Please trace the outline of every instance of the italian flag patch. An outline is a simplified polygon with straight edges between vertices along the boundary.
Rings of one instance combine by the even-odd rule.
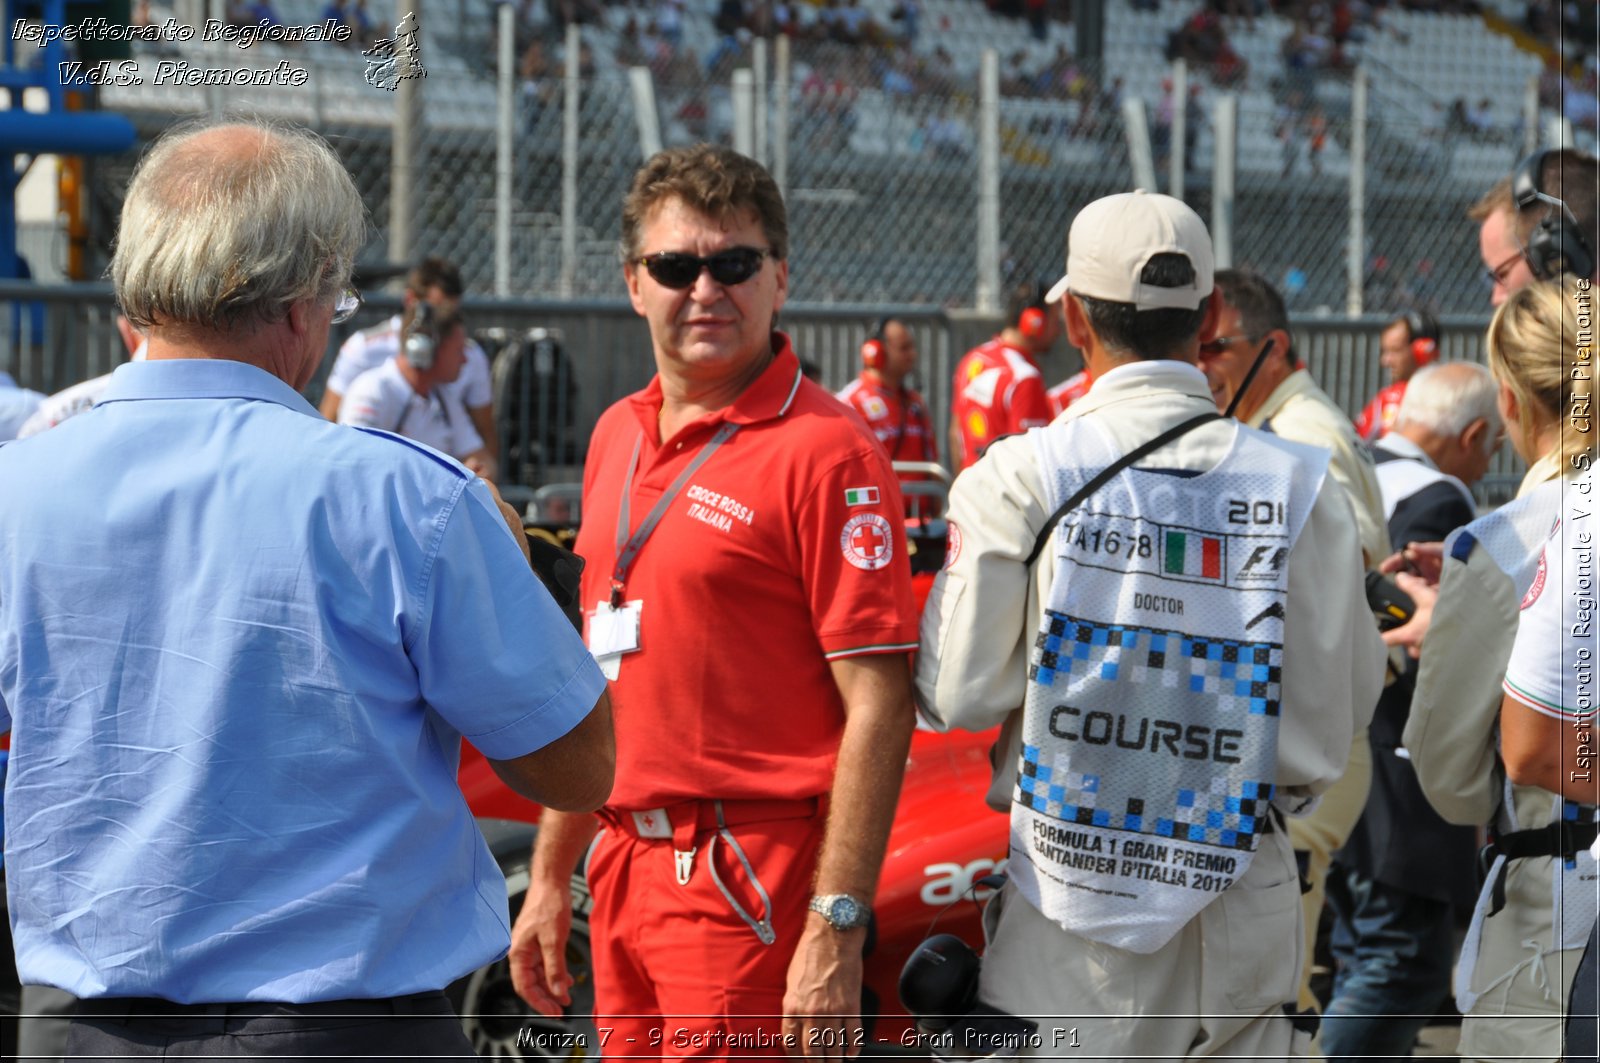
[[[1220,538],[1200,534],[1167,529],[1164,536],[1163,571],[1170,575],[1198,577],[1205,579],[1222,579],[1222,542]]]
[[[845,501],[847,506],[872,505],[880,502],[880,493],[878,487],[857,487],[845,489]]]

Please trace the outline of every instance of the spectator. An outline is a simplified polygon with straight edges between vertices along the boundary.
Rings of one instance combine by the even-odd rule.
[[[347,282],[365,232],[363,204],[335,153],[311,134],[250,124],[179,127],[145,153],[128,187],[111,271],[119,306],[149,337],[149,359],[118,368],[102,403],[69,427],[0,448],[0,730],[11,732],[5,866],[20,979],[80,996],[66,1051],[70,1058],[148,1057],[174,1041],[202,1056],[472,1056],[443,988],[505,952],[504,884],[455,784],[456,752],[466,733],[524,797],[577,810],[597,806],[611,788],[612,746],[604,678],[530,569],[519,522],[483,483],[396,440],[329,426],[298,394],[318,367],[332,322],[359,305]]]

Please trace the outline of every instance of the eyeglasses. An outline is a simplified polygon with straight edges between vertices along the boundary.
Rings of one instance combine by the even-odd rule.
[[[1243,341],[1247,341],[1251,338],[1242,334],[1232,336],[1220,336],[1201,344],[1200,349],[1200,354],[1214,356],[1225,351],[1234,344]]]
[[[1520,249],[1492,269],[1485,268],[1484,275],[1490,286],[1500,286],[1504,285],[1506,278],[1515,266],[1525,258],[1524,253]]]
[[[340,294],[334,303],[334,312],[331,319],[331,324],[339,324],[349,320],[361,308],[363,301],[360,292],[353,286],[347,286]]]
[[[737,247],[703,257],[680,252],[661,252],[644,256],[637,260],[657,283],[670,289],[683,290],[694,284],[703,269],[709,271],[712,278],[718,285],[731,286],[743,283],[755,275],[761,268],[763,261],[771,252],[764,249]]]

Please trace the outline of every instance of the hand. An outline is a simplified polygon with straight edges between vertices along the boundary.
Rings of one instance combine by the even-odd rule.
[[[1416,608],[1411,619],[1403,625],[1382,633],[1382,638],[1386,645],[1405,647],[1410,657],[1416,660],[1420,655],[1424,638],[1431,623],[1431,616],[1438,594],[1434,584],[1421,577],[1402,571],[1394,575],[1395,583],[1412,598]]]
[[[492,480],[484,480],[491,494],[526,561],[531,565],[531,554],[523,526],[521,515],[503,499]]]
[[[568,884],[554,885],[535,881],[530,883],[524,902],[512,929],[509,962],[515,991],[535,1010],[548,1017],[559,1017],[570,1002],[571,977],[566,966],[565,951],[571,929],[571,893]]]
[[[1422,578],[1429,587],[1436,586],[1439,580],[1443,561],[1443,542],[1429,542],[1425,543],[1411,543],[1382,562],[1379,571],[1385,574],[1408,573]]]
[[[488,482],[493,483],[498,479],[498,464],[496,460],[487,448],[482,448],[462,458],[462,463],[476,475]]]
[[[792,1045],[790,1056],[829,1060],[845,1060],[858,1055],[866,1037],[859,1016],[865,929],[836,931],[815,913],[811,913],[788,971],[783,1030]]]

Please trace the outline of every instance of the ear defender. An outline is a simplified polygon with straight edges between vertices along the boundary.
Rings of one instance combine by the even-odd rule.
[[[433,368],[436,352],[436,343],[432,334],[434,313],[432,305],[424,301],[416,304],[412,322],[406,331],[402,351],[408,363],[418,372],[425,372]]]
[[[867,339],[863,342],[860,353],[863,368],[867,370],[880,371],[884,368],[886,360],[886,349],[882,340],[874,336]]]
[[[1026,338],[1030,340],[1039,340],[1046,334],[1048,322],[1045,310],[1035,307],[1030,307],[1023,310],[1018,321],[1018,331]]]

